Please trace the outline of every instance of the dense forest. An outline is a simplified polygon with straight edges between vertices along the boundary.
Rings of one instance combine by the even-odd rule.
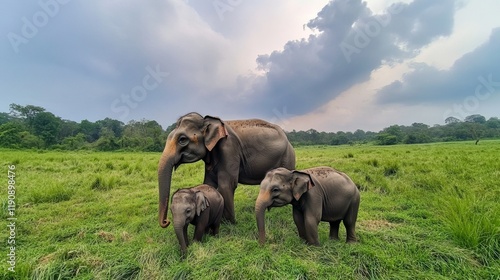
[[[166,137],[174,127],[175,123],[164,129],[158,122],[151,120],[130,121],[126,124],[120,121],[108,118],[94,122],[84,120],[79,123],[74,121],[64,120],[41,107],[32,105],[23,106],[16,104],[10,104],[10,113],[0,113],[0,147],[9,148],[22,148],[76,150],[85,149],[105,151],[124,150],[147,151],[162,151]],[[452,117],[446,119],[444,125],[437,125],[431,126],[421,123],[414,123],[410,126],[394,125],[388,127],[379,132],[364,131],[359,129],[353,132],[319,132],[313,129],[305,131],[295,131],[287,132],[287,136],[293,145],[333,145],[373,143],[379,145],[409,144],[448,141],[476,140],[476,145],[481,138],[500,138],[500,120],[497,116],[487,120],[484,116],[476,114],[469,116],[462,120]]]

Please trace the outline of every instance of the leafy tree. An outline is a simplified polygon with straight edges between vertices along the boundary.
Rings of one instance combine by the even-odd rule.
[[[85,135],[86,139],[86,141],[90,143],[94,142],[98,139],[100,135],[99,135],[101,128],[99,124],[98,123],[94,123],[87,120],[83,120],[80,122],[79,129],[78,133],[79,132]]]
[[[432,141],[444,138],[445,134],[445,131],[446,127],[437,124],[430,128],[429,129],[429,136],[431,140]]]
[[[500,119],[497,117],[492,117],[486,121],[486,126],[489,128],[496,129],[500,128]]]
[[[46,148],[57,143],[57,137],[62,123],[61,119],[57,117],[53,114],[49,112],[42,112],[37,114],[33,119],[33,127],[35,135],[40,137],[44,141]]]
[[[460,119],[451,116],[445,119],[445,124],[457,123],[461,122]]]
[[[364,141],[374,141],[377,135],[377,133],[375,132],[370,131],[366,131],[365,134]]]
[[[320,137],[319,137],[320,135],[318,131],[314,129],[310,129],[305,132],[308,134],[308,140],[313,143],[317,143]]]
[[[4,124],[0,125],[0,146],[8,148],[18,148],[21,141],[20,133],[23,131],[23,127],[19,124],[14,122],[9,122]]]
[[[380,142],[382,138],[382,142],[383,142],[387,143],[382,145],[389,145],[399,143],[403,141],[404,135],[402,130],[400,126],[398,125],[393,125],[384,129],[381,133],[382,137],[377,137],[378,141]],[[386,137],[389,136],[389,135],[394,137]]]
[[[349,143],[350,140],[348,136],[349,135],[342,131],[340,131],[336,133],[337,134],[333,136],[331,142],[329,142],[333,145],[341,145]]]
[[[426,143],[431,142],[431,140],[429,136],[423,133],[412,133],[407,135],[404,141],[405,144],[409,144]]]
[[[72,137],[76,135],[79,131],[80,128],[78,123],[73,121],[66,120],[62,120],[60,126],[58,137],[58,139],[62,140],[68,137]]]
[[[482,125],[486,123],[486,120],[484,116],[478,114],[474,114],[474,115],[467,116],[465,119],[466,125],[468,128],[474,140],[475,139],[476,140],[475,144],[477,145],[483,132]]]
[[[122,143],[122,147],[126,148],[129,147],[131,148],[134,147],[144,151],[162,151],[164,142],[163,131],[162,127],[155,121],[150,121],[144,120],[138,121],[132,120],[124,127]]]
[[[80,149],[84,147],[86,142],[85,140],[86,138],[84,134],[82,133],[78,133],[77,135],[69,137],[64,138],[62,141],[62,148],[64,149],[71,150],[75,150]]]
[[[398,143],[398,139],[397,136],[389,133],[379,133],[376,138],[379,145],[394,145]]]
[[[429,127],[429,125],[421,123],[414,123],[411,125],[411,129],[412,128],[416,130],[421,130],[419,131],[427,130]]]
[[[13,119],[8,113],[0,112],[0,125],[4,124],[12,120]]]
[[[429,126],[425,124],[421,123],[414,123],[410,126],[404,126],[400,127],[404,135],[403,140],[404,143],[409,144],[424,143],[431,142],[431,140]]]
[[[45,108],[37,106],[31,105],[24,106],[12,103],[11,105],[10,103],[10,115],[14,118],[18,118],[23,120],[30,129],[34,129],[33,127],[33,123],[37,115],[43,112],[45,112]]]
[[[454,138],[454,140],[466,140],[470,139],[471,134],[469,130],[463,126],[458,126],[457,128],[453,130],[451,136],[455,137]]]
[[[104,120],[100,120],[96,122],[97,125],[102,128],[107,128],[113,132],[115,138],[116,137],[121,137],[123,132],[124,127],[124,123],[118,120],[113,119],[109,118],[105,118]]]
[[[484,116],[478,114],[474,114],[474,115],[467,116],[464,121],[466,122],[473,123],[478,123],[482,124],[486,123],[486,120]]]
[[[365,140],[366,133],[364,133],[366,132],[360,129],[357,129],[353,134],[354,139],[352,140],[357,141],[361,141]]]
[[[26,127],[21,123],[13,121],[0,125],[0,147],[11,148],[41,148],[44,146],[42,140],[28,131],[26,131]]]
[[[114,137],[114,133],[110,128],[106,127],[101,128],[100,137],[95,143],[95,147],[99,150],[102,151],[111,151],[116,150],[120,148],[119,142],[115,136]]]
[[[169,126],[167,128],[165,131],[165,132],[167,135],[172,131],[174,130],[177,124],[175,122],[173,123]]]
[[[44,144],[42,140],[38,137],[32,134],[28,131],[23,131],[19,133],[19,136],[21,140],[20,145],[21,148],[36,148],[38,149],[43,148]]]

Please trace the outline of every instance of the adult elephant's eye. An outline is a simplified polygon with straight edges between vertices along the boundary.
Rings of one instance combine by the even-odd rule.
[[[189,142],[189,141],[188,137],[187,137],[183,135],[179,137],[178,140],[179,145],[184,146],[188,144]]]
[[[272,190],[273,193],[275,193],[279,192],[279,188],[278,187],[274,187]]]

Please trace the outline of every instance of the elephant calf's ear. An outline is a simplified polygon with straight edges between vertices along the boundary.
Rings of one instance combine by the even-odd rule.
[[[294,198],[298,201],[304,193],[314,186],[312,179],[309,174],[297,171],[294,171],[294,177],[292,185],[292,190]]]
[[[200,216],[201,212],[205,210],[209,205],[209,203],[208,201],[202,192],[196,192],[196,210],[197,216]]]

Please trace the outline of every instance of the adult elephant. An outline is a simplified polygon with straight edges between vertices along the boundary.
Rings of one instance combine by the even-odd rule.
[[[168,203],[173,169],[184,163],[191,163],[202,159],[205,163],[205,174],[203,183],[216,187],[224,199],[223,219],[235,224],[234,201],[234,193],[238,183],[253,185],[259,184],[269,170],[280,167],[295,169],[295,153],[284,132],[279,126],[258,119],[223,121],[217,117],[207,116],[203,117],[197,113],[190,113],[178,119],[175,129],[168,135],[165,147],[160,160],[158,170],[159,192],[159,223],[161,227],[167,227],[170,222],[167,217]]]

